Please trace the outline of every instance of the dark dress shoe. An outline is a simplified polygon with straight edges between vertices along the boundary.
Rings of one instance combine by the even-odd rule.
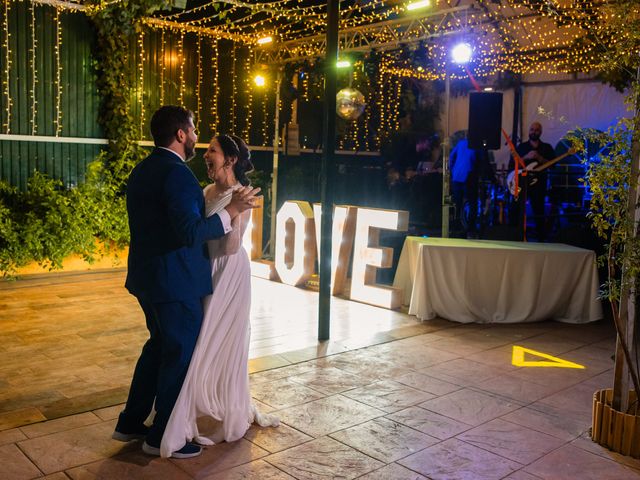
[[[182,459],[190,458],[198,456],[202,453],[202,447],[199,446],[192,443],[187,442],[181,449],[175,451],[171,454],[171,458]],[[150,445],[145,441],[142,446],[143,452],[149,455],[160,456],[160,447],[155,447]]]
[[[140,440],[145,438],[148,432],[149,427],[142,425],[142,426],[132,430],[126,430],[116,427],[112,435],[112,439],[123,442],[128,442],[134,440]]]

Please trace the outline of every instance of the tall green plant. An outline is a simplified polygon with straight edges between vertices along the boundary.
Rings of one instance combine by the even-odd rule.
[[[135,64],[130,57],[131,47],[142,27],[141,19],[152,14],[156,10],[168,7],[173,3],[169,0],[128,0],[117,2],[108,2],[99,0],[92,3],[88,11],[96,31],[96,42],[94,48],[95,66],[97,73],[97,86],[101,98],[99,116],[99,122],[110,142],[107,156],[103,158],[113,182],[120,187],[124,185],[130,171],[144,155],[144,151],[137,145],[138,133],[133,113],[136,96],[134,90]]]
[[[627,314],[627,299],[636,297],[640,275],[640,239],[636,214],[638,209],[637,198],[631,198],[631,194],[635,194],[638,183],[638,175],[637,168],[633,168],[633,162],[638,162],[638,149],[634,148],[640,141],[639,119],[636,112],[633,118],[622,118],[606,132],[599,132],[592,130],[577,130],[569,137],[577,151],[586,151],[588,143],[597,144],[600,152],[595,158],[584,158],[587,168],[584,180],[592,194],[588,216],[597,234],[606,241],[606,252],[597,260],[607,268],[607,278],[601,289],[601,297],[609,301],[623,356],[636,392],[640,392],[637,358],[632,358],[631,353],[635,338],[628,338],[625,326],[627,322],[636,322],[636,318]],[[630,97],[635,107],[637,100],[638,84]],[[627,392],[617,392],[614,384],[614,397],[626,397]]]

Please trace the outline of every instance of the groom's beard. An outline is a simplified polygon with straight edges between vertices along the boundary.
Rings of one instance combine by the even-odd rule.
[[[189,139],[185,143],[184,151],[185,153],[185,161],[188,161],[192,159],[195,155],[195,145],[197,144]]]

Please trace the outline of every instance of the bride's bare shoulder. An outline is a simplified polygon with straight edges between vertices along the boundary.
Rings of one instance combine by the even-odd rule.
[[[216,191],[215,184],[209,184],[205,186],[203,190],[203,194],[206,199],[210,199],[214,198],[217,194]]]

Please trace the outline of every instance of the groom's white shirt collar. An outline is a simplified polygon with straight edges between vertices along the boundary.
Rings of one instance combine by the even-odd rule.
[[[229,233],[233,229],[231,225],[231,218],[227,210],[224,208],[217,213],[222,224],[225,234]],[[181,155],[174,151],[170,149],[165,147],[157,146],[156,148],[164,149],[179,157],[181,161],[185,162],[185,159]]]
[[[179,157],[181,161],[185,162],[185,159],[179,154],[173,150],[170,149],[170,148],[159,146],[158,146],[155,148],[163,149],[170,152]]]

